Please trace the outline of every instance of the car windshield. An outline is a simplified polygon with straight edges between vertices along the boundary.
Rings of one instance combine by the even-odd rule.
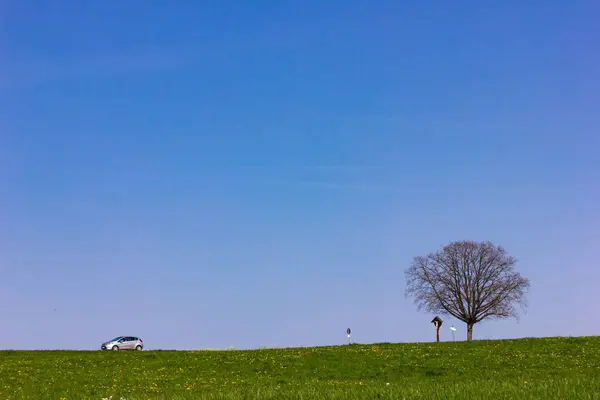
[[[117,337],[113,339],[112,338],[111,342],[117,341],[121,339],[123,337]]]

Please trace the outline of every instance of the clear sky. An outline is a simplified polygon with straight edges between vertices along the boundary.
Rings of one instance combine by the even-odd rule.
[[[417,312],[411,300],[404,297],[404,270],[414,258],[453,240],[491,240],[519,259],[518,270],[532,280],[528,313],[519,321],[485,322],[475,326],[474,338],[599,334],[600,163],[600,3],[596,1],[299,1],[62,1],[0,0],[0,348],[98,348],[101,342],[118,335],[141,335],[149,348],[249,347],[335,344],[346,342],[345,329],[351,326],[355,342],[436,340],[430,314]],[[465,325],[446,317],[441,340],[451,340],[450,325],[458,327],[457,338],[465,339]]]

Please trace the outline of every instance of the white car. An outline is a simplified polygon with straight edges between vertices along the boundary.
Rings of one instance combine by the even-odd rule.
[[[101,344],[101,350],[111,350],[115,351],[124,350],[143,350],[144,346],[143,340],[140,338],[132,336],[120,336],[115,338],[110,341]]]

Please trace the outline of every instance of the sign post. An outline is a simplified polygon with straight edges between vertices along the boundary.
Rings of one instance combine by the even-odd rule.
[[[349,327],[346,332],[347,334],[348,339],[348,343],[351,344],[351,339],[350,341],[351,334],[351,330]]]
[[[443,321],[437,316],[431,321],[433,323],[436,329],[436,342],[439,342],[439,330],[442,325]]]

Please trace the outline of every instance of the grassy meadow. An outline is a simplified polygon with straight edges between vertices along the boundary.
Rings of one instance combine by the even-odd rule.
[[[120,399],[410,399],[600,399],[600,337],[579,337],[436,343],[352,345],[328,347],[253,350],[108,352],[92,351],[0,351],[0,399],[99,399],[107,398]]]

